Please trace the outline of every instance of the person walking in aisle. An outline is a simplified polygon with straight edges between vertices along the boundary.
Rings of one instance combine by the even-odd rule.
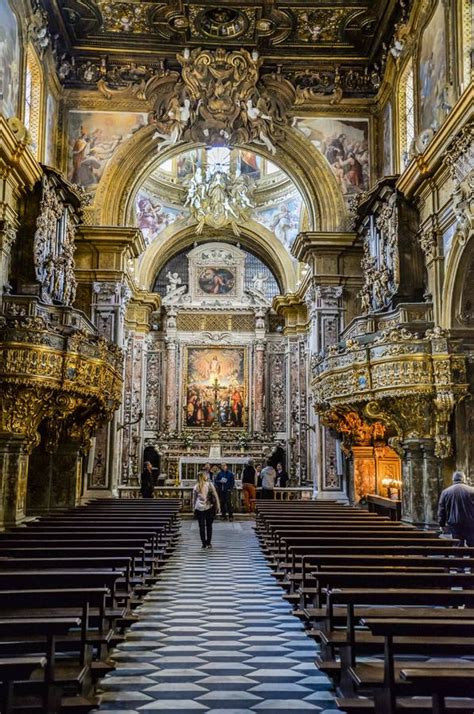
[[[235,484],[234,474],[229,470],[227,464],[223,462],[221,469],[215,478],[214,484],[215,483],[220,500],[223,518],[226,519],[233,520],[232,494]]]
[[[152,465],[150,461],[145,461],[142,473],[140,479],[140,491],[143,498],[153,498],[154,492],[154,483]]]
[[[252,459],[249,459],[243,470],[242,481],[242,488],[244,504],[245,508],[248,513],[251,513],[255,511],[256,490],[256,470]]]
[[[262,470],[261,474],[262,480],[262,484],[261,499],[274,499],[274,491],[276,476],[276,472],[272,465],[270,459]]]
[[[453,538],[461,541],[461,545],[474,546],[474,488],[465,484],[465,476],[463,472],[459,471],[454,471],[452,478],[452,485],[441,492],[438,507],[438,518],[440,527],[443,528],[447,527],[451,533]]]
[[[209,473],[204,471],[199,475],[193,490],[193,510],[197,517],[199,525],[200,536],[203,549],[212,547],[212,528],[214,517],[220,514],[220,505],[219,498],[213,483],[209,478]]]

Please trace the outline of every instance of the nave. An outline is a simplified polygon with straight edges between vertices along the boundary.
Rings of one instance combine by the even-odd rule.
[[[120,644],[112,656],[117,668],[102,681],[101,711],[111,714],[132,714],[137,711],[202,712],[234,714],[255,711],[332,711],[336,709],[329,679],[315,668],[316,647],[282,597],[283,591],[275,582],[256,539],[253,521],[219,522],[214,523],[213,549],[202,551],[196,521],[182,519],[180,542],[163,571],[162,576],[139,609],[140,621],[131,628],[124,643]]]

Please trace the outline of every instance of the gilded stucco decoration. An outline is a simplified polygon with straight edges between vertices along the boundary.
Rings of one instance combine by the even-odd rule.
[[[313,10],[297,9],[294,12],[296,20],[296,34],[299,39],[308,42],[318,43],[344,41],[342,36],[344,26],[349,17],[355,13],[349,8],[329,8],[325,9],[317,9]]]
[[[454,407],[467,395],[465,355],[456,351],[457,347],[438,326],[421,336],[404,328],[396,328],[372,335],[369,343],[351,338],[344,344],[331,346],[322,358],[317,358],[312,362],[313,375],[312,384],[315,407],[322,417],[334,420],[334,413],[360,412],[366,418],[379,420],[389,428],[392,436],[403,438],[433,438],[435,443],[435,456],[446,459],[451,453],[449,426]]]
[[[25,314],[25,309],[20,306],[15,310],[10,303],[9,315],[0,316],[0,386],[2,393],[0,420],[0,434],[23,436],[27,449],[32,449],[39,441],[37,430],[40,423],[44,421],[47,426],[47,446],[53,449],[64,427],[76,434],[81,433],[81,443],[85,444],[93,427],[101,420],[110,419],[121,401],[122,387],[122,354],[120,350],[103,339],[79,329],[67,334],[62,327],[55,327],[43,317]]]
[[[146,3],[115,2],[112,0],[97,0],[97,4],[102,16],[104,30],[108,32],[143,33],[147,32],[150,23],[149,18],[149,7]]]
[[[257,52],[250,53],[246,50],[227,51],[222,48],[214,50],[202,50],[198,48],[193,50],[186,49],[176,56],[181,66],[181,73],[171,72],[152,79],[147,85],[146,94],[153,101],[155,120],[155,138],[161,139],[159,149],[184,141],[200,142],[208,145],[261,144],[272,154],[276,152],[275,142],[282,137],[281,129],[289,123],[288,112],[295,101],[295,91],[292,85],[279,74],[269,74],[259,78],[261,62]]]

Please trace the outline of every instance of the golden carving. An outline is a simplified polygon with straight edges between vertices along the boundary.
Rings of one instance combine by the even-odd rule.
[[[280,74],[265,75],[259,79],[260,60],[256,52],[250,53],[246,50],[227,51],[221,47],[214,50],[203,50],[198,48],[191,51],[185,49],[177,58],[182,67],[181,74],[174,72],[165,72],[160,76],[152,77],[146,84],[144,91],[146,97],[154,103],[156,129],[155,138],[161,138],[160,150],[181,141],[189,141],[217,145],[241,144],[254,142],[263,145],[270,153],[276,153],[275,141],[281,138],[281,128],[289,123],[288,112],[295,100],[294,86]]]
[[[45,446],[53,451],[57,444],[63,427],[68,424],[68,429],[81,430],[81,442],[85,443],[90,436],[90,430],[96,427],[98,422],[111,418],[113,412],[120,404],[122,393],[122,355],[120,350],[102,339],[78,331],[66,337],[58,330],[47,327],[44,320],[38,317],[14,317],[0,319],[0,386],[2,397],[0,401],[0,434],[15,434],[24,438],[26,449],[31,450],[39,442],[38,427],[43,422],[45,426]]]

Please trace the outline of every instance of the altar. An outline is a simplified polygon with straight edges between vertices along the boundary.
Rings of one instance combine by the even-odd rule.
[[[184,486],[194,484],[200,472],[205,464],[220,467],[222,463],[226,463],[229,469],[233,472],[236,482],[240,482],[244,465],[249,461],[249,456],[243,457],[232,456],[224,457],[209,457],[183,456],[179,458],[178,471],[180,484]]]

